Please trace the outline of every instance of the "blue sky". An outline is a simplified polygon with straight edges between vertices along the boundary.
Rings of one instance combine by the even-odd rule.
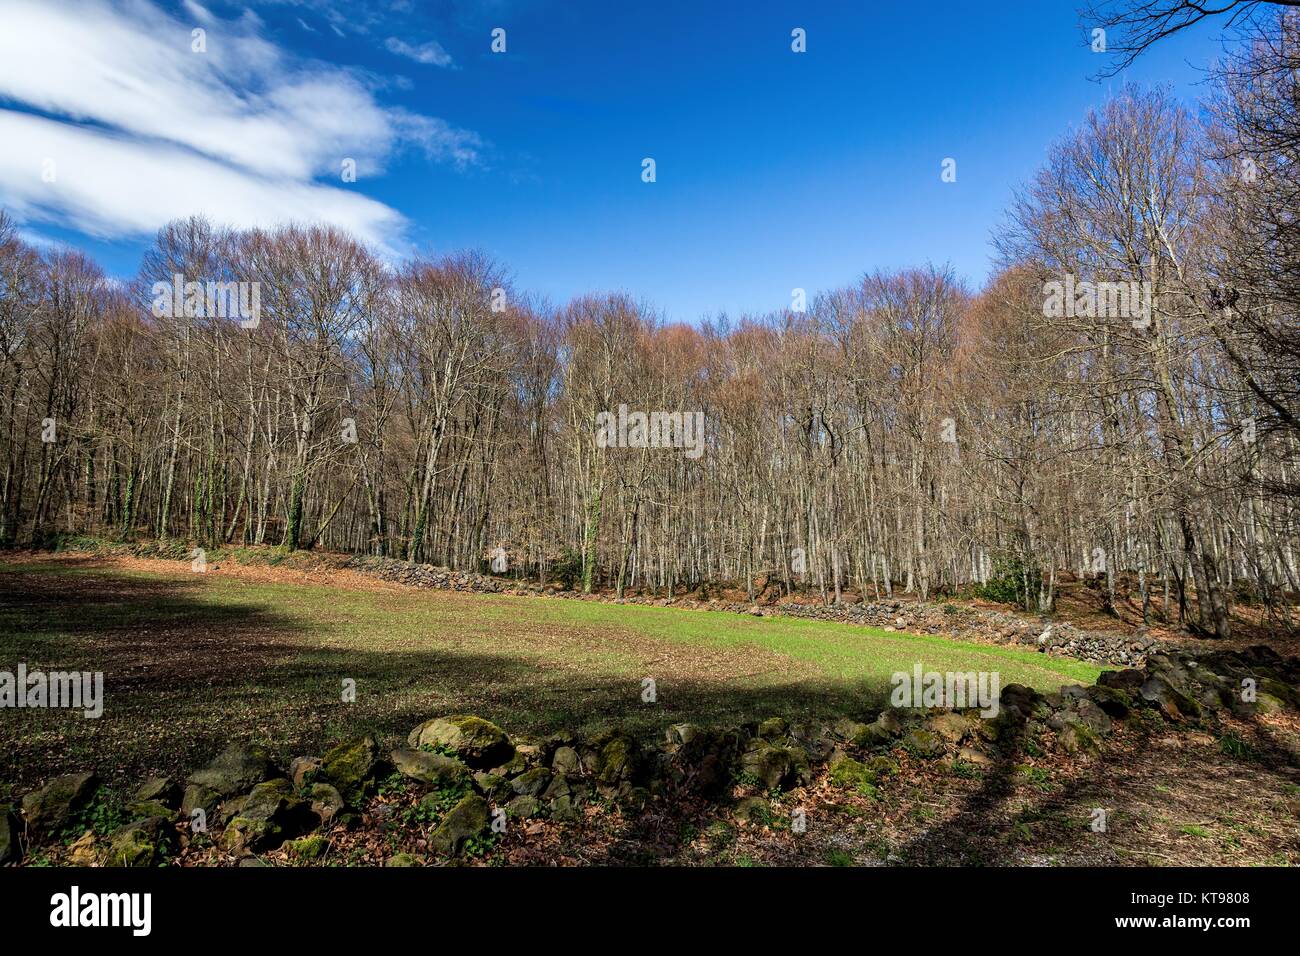
[[[132,275],[159,219],[195,211],[240,225],[288,216],[328,218],[354,229],[392,255],[480,248],[507,264],[519,286],[560,302],[586,291],[626,289],[679,321],[784,308],[794,287],[815,291],[847,285],[869,269],[947,262],[976,286],[990,271],[990,239],[1014,188],[1041,164],[1048,146],[1120,82],[1093,80],[1105,59],[1089,50],[1072,0],[833,3],[653,3],[280,0],[247,3],[69,0],[53,13],[36,0],[0,0],[0,197],[33,240],[60,240],[88,248],[114,275]],[[1190,105],[1203,93],[1201,69],[1218,51],[1214,26],[1160,45],[1124,75],[1134,83],[1169,83]],[[358,181],[342,183],[337,169],[345,156],[358,159]],[[46,157],[59,160],[57,182],[33,179]],[[491,30],[506,29],[506,53],[490,52]],[[806,29],[807,53],[791,52],[790,32]],[[641,182],[642,158],[656,160],[657,182]],[[941,161],[957,160],[957,182],[941,182]],[[205,29],[206,51],[192,51],[192,27]]]

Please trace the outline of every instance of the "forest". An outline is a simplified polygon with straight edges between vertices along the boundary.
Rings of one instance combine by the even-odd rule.
[[[74,248],[25,243],[14,218],[0,217],[0,539],[11,547],[48,547],[70,536],[180,541],[198,547],[251,544],[372,554],[480,571],[501,548],[507,574],[580,588],[671,595],[711,582],[808,591],[828,602],[907,591],[925,599],[986,587],[1031,610],[1050,611],[1061,576],[1128,577],[1198,634],[1228,637],[1233,602],[1261,604],[1282,616],[1300,591],[1300,109],[1300,17],[1282,10],[1224,58],[1195,110],[1163,90],[1124,86],[1052,145],[1041,169],[1014,194],[995,236],[997,273],[977,290],[940,264],[865,273],[836,290],[792,290],[790,306],[761,315],[707,316],[692,324],[667,322],[650,301],[626,291],[592,293],[557,306],[513,285],[508,266],[475,251],[397,260],[330,226],[300,223],[232,232],[198,216],[162,228],[133,278],[116,279]],[[622,407],[703,424],[698,455],[660,441],[610,443],[597,423]],[[196,295],[181,309],[158,307],[157,283],[169,290],[178,279],[255,291],[255,319]],[[1141,292],[1141,315],[1115,296],[1083,301],[1103,284]]]

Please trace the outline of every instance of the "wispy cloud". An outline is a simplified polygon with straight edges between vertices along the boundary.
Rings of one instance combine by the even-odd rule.
[[[397,37],[389,37],[385,42],[385,47],[394,54],[408,58],[420,63],[442,67],[452,67],[453,59],[439,43],[431,40],[417,45],[412,45]]]
[[[185,4],[190,23],[171,17],[148,0],[0,0],[0,95],[28,112],[0,109],[0,203],[106,237],[151,231],[170,218],[197,212],[236,226],[288,219],[323,219],[343,225],[376,242],[388,242],[403,224],[399,213],[348,188],[338,178],[344,159],[355,160],[359,176],[381,172],[389,156],[406,147],[417,148],[434,161],[466,166],[478,163],[482,144],[477,135],[439,119],[381,105],[364,79],[334,66],[301,60],[264,38],[262,21],[249,12],[237,20],[220,20],[193,0]],[[59,174],[53,184],[42,180],[44,160],[53,159]],[[194,23],[202,24],[205,50],[195,52]]]
[[[28,217],[64,223],[88,234],[107,238],[148,233],[170,220],[200,212],[217,221],[242,226],[266,226],[287,221],[328,221],[346,228],[376,245],[388,245],[402,225],[402,217],[394,210],[359,193],[284,177],[262,177],[172,144],[143,141],[100,130],[83,128],[38,116],[0,110],[0,140],[7,144],[0,152],[0,191],[5,205]]]

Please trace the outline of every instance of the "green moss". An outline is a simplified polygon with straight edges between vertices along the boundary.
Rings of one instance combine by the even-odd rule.
[[[859,761],[842,755],[831,764],[828,776],[831,783],[835,786],[854,790],[861,794],[874,798],[877,794],[875,773]]]
[[[323,835],[313,834],[306,837],[288,842],[286,846],[290,854],[304,860],[316,860],[325,854],[329,847],[329,841]]]

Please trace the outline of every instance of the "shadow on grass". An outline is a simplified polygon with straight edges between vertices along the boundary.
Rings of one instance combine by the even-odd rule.
[[[659,679],[654,703],[643,702],[641,678],[596,666],[566,667],[514,655],[448,645],[419,651],[324,647],[313,641],[313,627],[267,603],[219,603],[204,599],[204,582],[102,573],[89,561],[60,561],[59,573],[33,566],[0,571],[0,669],[103,671],[104,715],[96,720],[70,710],[0,710],[0,785],[22,793],[56,774],[94,769],[119,789],[157,772],[184,776],[232,741],[259,742],[285,762],[299,754],[320,754],[339,739],[368,732],[391,745],[428,717],[460,711],[493,719],[514,735],[542,735],[564,729],[584,734],[616,724],[649,741],[677,722],[732,725],[778,714],[801,719],[872,716],[886,697],[885,684],[826,679],[794,681],[783,675],[739,681]],[[343,702],[344,681],[355,681],[355,702]]]

